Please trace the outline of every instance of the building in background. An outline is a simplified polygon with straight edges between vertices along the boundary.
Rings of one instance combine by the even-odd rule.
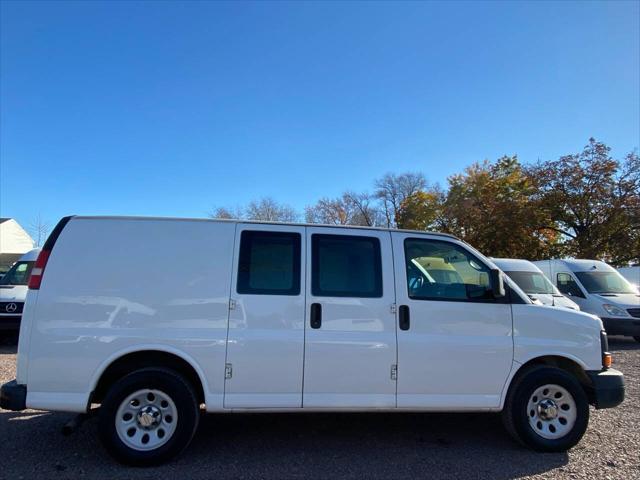
[[[11,266],[14,263],[23,255],[34,248],[34,242],[30,235],[12,218],[0,218],[0,275],[7,271]]]

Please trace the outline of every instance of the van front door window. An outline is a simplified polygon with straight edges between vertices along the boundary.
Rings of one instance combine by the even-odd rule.
[[[405,244],[405,251],[408,293],[411,299],[422,300],[477,301],[494,301],[489,282],[489,268],[485,266],[468,252],[452,243],[433,240],[415,239],[406,239]]]
[[[567,273],[557,273],[557,286],[560,292],[567,295],[575,297],[580,297],[584,298],[584,295],[581,290],[577,283],[571,275]]]

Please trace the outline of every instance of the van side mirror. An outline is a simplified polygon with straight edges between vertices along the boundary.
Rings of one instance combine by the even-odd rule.
[[[491,269],[489,273],[490,281],[490,285],[494,298],[502,298],[506,296],[506,293],[503,279],[501,271],[498,269]]]

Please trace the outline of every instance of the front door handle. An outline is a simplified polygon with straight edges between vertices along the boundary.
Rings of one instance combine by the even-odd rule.
[[[311,328],[316,329],[320,329],[322,322],[322,308],[320,303],[312,303],[311,306],[310,322]]]
[[[410,311],[408,305],[401,305],[399,308],[399,326],[401,330],[409,330],[410,326]]]

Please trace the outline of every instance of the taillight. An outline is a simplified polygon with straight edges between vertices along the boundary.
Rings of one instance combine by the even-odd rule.
[[[28,286],[29,289],[35,290],[39,289],[41,284],[42,278],[50,253],[50,251],[43,249],[39,254],[30,275]]]
[[[32,290],[37,290],[40,288],[44,271],[55,242],[65,226],[72,217],[72,215],[61,219],[51,233],[38,256],[30,275],[28,284],[28,288]]]

